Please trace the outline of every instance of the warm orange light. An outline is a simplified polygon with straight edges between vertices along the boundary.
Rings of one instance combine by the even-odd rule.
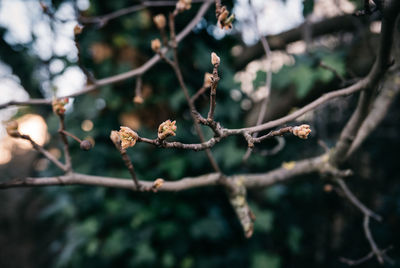
[[[19,126],[18,129],[21,134],[25,134],[30,136],[33,140],[41,146],[45,144],[47,137],[47,126],[43,117],[33,114],[27,114],[16,120]],[[0,164],[5,164],[9,162],[12,158],[12,154],[16,148],[26,150],[32,149],[32,146],[29,141],[8,136],[4,136],[4,137],[0,139]]]
[[[87,132],[92,130],[94,125],[92,121],[90,120],[84,120],[81,125],[82,130],[83,130]]]

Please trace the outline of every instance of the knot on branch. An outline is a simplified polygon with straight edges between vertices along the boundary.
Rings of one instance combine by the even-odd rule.
[[[239,177],[234,179],[230,186],[229,200],[240,222],[244,232],[246,238],[250,238],[252,235],[254,230],[254,226],[255,216],[251,210],[246,199],[247,192],[244,183],[244,177]]]

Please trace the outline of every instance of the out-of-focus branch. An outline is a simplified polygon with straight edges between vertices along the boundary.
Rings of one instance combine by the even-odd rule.
[[[343,15],[337,17],[329,18],[313,23],[309,23],[311,37],[314,38],[329,34],[334,34],[340,32],[352,32],[356,30],[360,20],[351,15]],[[271,50],[280,50],[285,49],[287,45],[293,42],[298,41],[303,39],[303,23],[297,27],[276,35],[267,36],[266,38],[270,46]],[[236,70],[241,70],[251,61],[261,57],[265,54],[261,40],[257,44],[246,48],[241,55],[236,58],[235,67]]]
[[[371,111],[362,123],[352,144],[346,155],[346,158],[349,158],[360,146],[363,142],[369,135],[379,125],[386,115],[391,105],[396,98],[400,91],[400,87],[399,72],[390,75],[386,78],[380,94],[378,96],[374,102],[372,106]]]
[[[85,94],[101,87],[119,82],[134,77],[142,75],[154,66],[161,58],[158,54],[156,54],[140,67],[124,73],[109,77],[97,80],[95,84],[85,86],[84,88],[77,92],[60,97],[58,98],[75,97]],[[206,0],[201,6],[198,11],[196,15],[185,27],[176,37],[176,42],[179,43],[186,37],[202,18],[210,6],[213,0]],[[6,103],[0,105],[0,109],[6,108],[6,107],[14,105],[51,105],[53,99],[32,99],[24,101],[10,101]],[[168,48],[163,48],[161,52],[164,54],[170,49]]]
[[[391,259],[386,255],[384,250],[379,249],[372,235],[369,225],[369,221],[371,217],[378,221],[382,220],[381,216],[375,213],[364,205],[361,201],[359,201],[341,178],[337,178],[336,181],[342,190],[346,198],[357,208],[362,212],[364,216],[363,225],[364,232],[367,239],[370,245],[372,251],[371,254],[375,255],[380,264],[383,264],[385,259],[386,260],[391,263]],[[361,260],[365,261],[370,259],[369,255],[366,256],[358,261],[350,261],[351,263],[355,263],[359,264],[363,262]],[[345,262],[349,262],[349,260],[345,259]]]
[[[80,23],[85,24],[98,24],[100,28],[101,27],[105,25],[111,20],[118,18],[125,15],[133,13],[137,11],[139,11],[148,7],[158,7],[175,6],[177,2],[178,1],[143,1],[139,4],[137,4],[129,7],[123,8],[105,15],[93,17],[89,17],[81,16],[78,19]],[[192,3],[199,3],[204,2],[204,0],[192,0]]]
[[[271,89],[272,79],[272,70],[270,64],[268,64],[267,69],[267,73],[266,77],[265,86],[266,90],[264,99],[262,101],[261,106],[256,123],[256,125],[260,125],[263,121],[265,117],[269,100],[270,93]],[[254,23],[256,30],[257,34],[259,37],[266,56],[266,58],[267,64],[271,59],[272,53],[270,47],[266,38],[262,35],[261,34],[259,30],[258,23],[257,13],[256,11],[252,5],[252,1],[249,1],[253,15],[254,15]],[[248,148],[244,156],[243,157],[243,162],[246,162],[250,156],[252,151],[252,148]],[[257,137],[258,133],[259,132],[256,132],[252,134],[253,138]]]

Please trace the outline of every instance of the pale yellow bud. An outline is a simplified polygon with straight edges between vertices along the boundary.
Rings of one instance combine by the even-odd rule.
[[[213,75],[210,73],[206,72],[204,76],[204,81],[203,86],[206,88],[211,87],[213,80]]]
[[[220,63],[220,59],[215,52],[212,52],[211,55],[211,61],[212,65],[215,65],[213,66],[217,65],[217,67]]]
[[[157,178],[159,179],[156,179],[153,183],[152,187],[153,191],[156,191],[161,188],[164,182],[165,181],[161,178]]]
[[[159,39],[158,38],[151,41],[151,47],[154,52],[159,52],[159,51],[161,47],[161,43]]]
[[[164,15],[163,14],[159,14],[155,16],[154,16],[153,20],[155,24],[158,29],[162,29],[165,28],[166,24],[166,19]]]
[[[308,136],[311,132],[310,126],[306,124],[304,124],[302,125],[293,127],[292,131],[293,135],[297,136],[302,139],[307,139]]]

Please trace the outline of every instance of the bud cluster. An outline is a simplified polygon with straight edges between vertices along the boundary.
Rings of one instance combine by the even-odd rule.
[[[118,135],[121,142],[121,148],[125,150],[126,149],[135,145],[138,138],[138,134],[134,131],[128,127],[122,126],[120,127],[120,131],[118,131]],[[114,142],[115,137],[111,137],[113,140]]]
[[[311,130],[309,125],[305,124],[302,125],[293,127],[292,130],[293,135],[294,135],[302,139],[307,139],[309,134],[311,133]]]
[[[176,4],[176,8],[178,12],[182,12],[186,10],[189,10],[191,7],[191,2],[193,1],[189,0],[179,0]]]
[[[176,121],[166,120],[168,121],[165,121],[161,124],[159,125],[158,132],[158,138],[162,140],[163,140],[169,136],[175,136],[176,134],[177,127],[176,125]]]
[[[65,114],[66,108],[65,110],[65,105],[68,104],[69,100],[68,98],[63,98],[61,99],[54,99],[52,103],[53,112],[57,115],[60,116]]]
[[[220,10],[217,18],[218,22],[218,26],[222,29],[231,29],[232,27],[232,23],[234,19],[234,15],[232,13],[229,17],[229,12],[224,5]]]

